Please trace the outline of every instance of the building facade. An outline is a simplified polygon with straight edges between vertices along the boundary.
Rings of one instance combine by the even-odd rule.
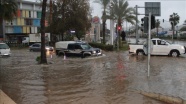
[[[41,13],[42,9],[41,4],[36,2],[23,1],[19,1],[18,4],[17,16],[11,21],[5,21],[4,24],[4,34],[5,32],[4,39],[5,41],[18,42],[22,42],[22,38],[28,36],[28,34],[37,33],[39,32],[40,26]]]
[[[100,34],[101,28],[100,18],[98,16],[94,16],[91,20],[91,26],[90,31],[86,34],[85,39],[86,41],[91,42],[101,42],[101,38]]]

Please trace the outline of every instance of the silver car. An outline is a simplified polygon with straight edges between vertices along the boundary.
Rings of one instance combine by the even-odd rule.
[[[11,52],[10,54],[10,49],[8,45],[5,43],[0,43],[0,56],[10,56]]]
[[[41,43],[35,43],[31,45],[29,47],[30,52],[31,51],[41,51]],[[55,49],[51,46],[45,46],[45,50],[48,51],[53,51]]]

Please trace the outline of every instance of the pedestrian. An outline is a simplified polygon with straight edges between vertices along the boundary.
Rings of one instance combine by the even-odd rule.
[[[124,31],[121,32],[122,41],[126,41],[125,40],[126,35]]]

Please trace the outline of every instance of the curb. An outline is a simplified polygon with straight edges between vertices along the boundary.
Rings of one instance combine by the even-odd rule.
[[[186,100],[181,99],[181,98],[169,96],[164,95],[160,94],[153,93],[141,91],[139,93],[143,95],[157,100],[172,104],[186,104]]]
[[[0,104],[17,104],[9,97],[0,89]]]

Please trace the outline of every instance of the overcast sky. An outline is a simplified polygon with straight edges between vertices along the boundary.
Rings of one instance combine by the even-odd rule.
[[[160,2],[161,4],[161,16],[156,16],[155,18],[160,20],[161,24],[159,25],[162,26],[164,28],[170,27],[170,23],[169,22],[165,22],[163,23],[162,21],[163,19],[168,21],[171,14],[176,13],[180,16],[180,21],[179,25],[182,25],[184,21],[185,19],[186,21],[186,0],[128,0],[129,6],[130,7],[135,7],[137,4],[139,7],[143,7],[145,6],[145,2]],[[102,10],[101,5],[97,3],[93,3],[94,0],[90,0],[90,5],[93,9],[92,14],[93,18],[95,16],[97,16],[101,18],[102,14]],[[144,14],[145,13],[144,8],[138,8],[138,12],[142,14]],[[143,16],[144,18],[144,15],[138,15],[138,18],[140,21]],[[108,19],[107,22],[107,27],[110,28],[110,23]],[[127,26],[127,27],[131,25],[132,24],[126,23],[128,24],[124,23],[124,27]],[[27,0],[30,1],[37,1],[35,0]]]
[[[165,28],[170,27],[170,23],[169,22],[165,22],[163,23],[162,21],[163,19],[168,21],[171,14],[173,14],[173,12],[177,13],[180,17],[180,21],[179,25],[182,25],[184,21],[185,19],[186,21],[186,0],[128,0],[129,6],[130,7],[135,7],[137,4],[139,7],[143,7],[145,6],[145,2],[160,2],[161,4],[161,16],[156,16],[155,18],[160,20],[161,24],[159,25]],[[101,4],[93,3],[94,0],[90,0],[91,2],[91,4],[90,4],[93,9],[92,17],[93,16],[97,16],[101,17],[102,9],[100,5]],[[142,14],[146,13],[145,12],[144,8],[138,8],[138,12]],[[144,15],[138,15],[138,18],[140,21],[143,16],[144,18]],[[126,23],[128,24],[124,23],[124,27],[127,26],[127,27],[131,25],[132,24]],[[109,21],[107,21],[107,27],[109,28],[110,26]]]

